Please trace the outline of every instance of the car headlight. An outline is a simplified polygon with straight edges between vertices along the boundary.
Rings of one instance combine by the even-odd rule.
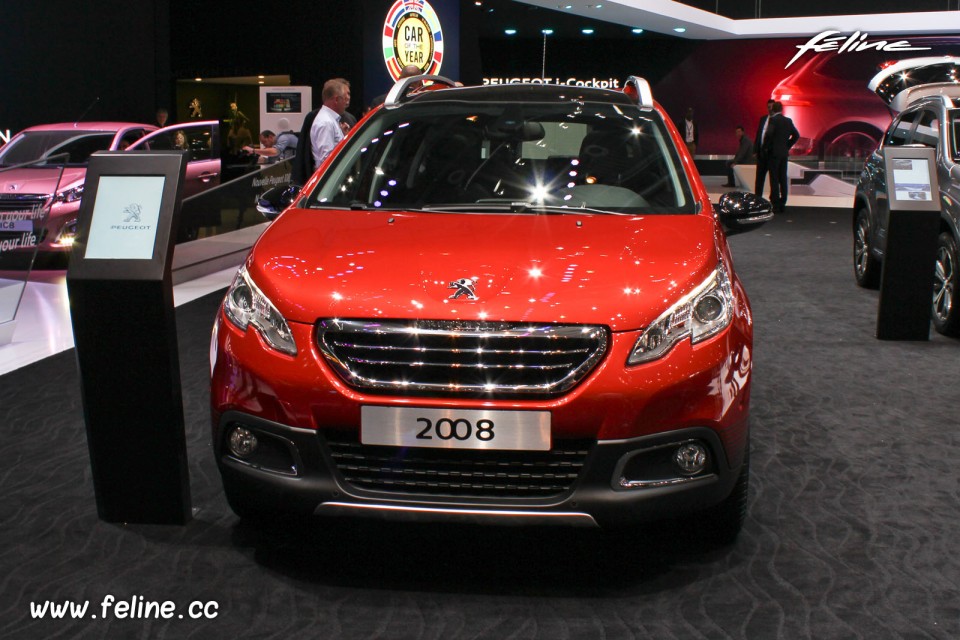
[[[57,193],[54,198],[54,202],[70,203],[80,201],[84,190],[84,185],[82,185]]]
[[[689,337],[694,344],[715,335],[729,325],[733,316],[733,291],[722,261],[709,277],[665,312],[645,329],[635,344],[627,361],[627,365],[637,365],[662,357],[677,343]]]
[[[226,296],[223,307],[227,318],[239,328],[245,330],[252,325],[259,333],[268,345],[277,350],[292,356],[297,355],[297,349],[287,322],[268,298],[261,292],[247,272],[246,267],[241,267]]]
[[[72,246],[76,238],[78,221],[76,218],[72,218],[64,224],[52,244],[59,246]]]

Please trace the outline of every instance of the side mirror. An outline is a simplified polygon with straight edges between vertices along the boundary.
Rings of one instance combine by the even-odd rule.
[[[716,210],[719,219],[727,231],[728,235],[745,232],[757,228],[770,220],[774,217],[771,204],[768,200],[751,193],[735,191],[731,191],[722,195]]]
[[[262,194],[257,198],[256,207],[258,211],[269,221],[276,219],[285,208],[286,208],[296,199],[300,192],[302,186],[290,184],[273,187]]]

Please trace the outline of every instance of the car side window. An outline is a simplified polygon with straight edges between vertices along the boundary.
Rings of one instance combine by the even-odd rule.
[[[952,154],[955,161],[960,160],[960,110],[952,111],[951,110],[949,119],[952,124]]]
[[[199,125],[195,126],[185,126],[174,133],[174,147],[189,150],[191,161],[204,160],[208,160],[213,158],[213,152],[212,143],[213,137],[211,125]],[[182,140],[177,134],[182,134]]]
[[[118,149],[122,150],[126,149],[137,140],[145,135],[145,131],[142,129],[130,129],[124,133],[118,145]]]
[[[939,143],[939,139],[940,123],[938,115],[933,110],[925,109],[920,114],[912,139],[912,143],[919,144],[936,149]]]
[[[884,142],[884,146],[901,146],[906,144],[912,127],[913,121],[916,116],[916,112],[908,112],[903,114],[891,125]]]
[[[67,164],[84,164],[88,162],[89,158],[94,152],[108,150],[114,137],[113,133],[92,133],[79,135],[47,151],[44,155],[48,157],[59,154],[68,154]]]

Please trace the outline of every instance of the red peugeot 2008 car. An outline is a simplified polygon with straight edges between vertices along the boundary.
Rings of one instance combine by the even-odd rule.
[[[749,408],[752,356],[752,320],[747,295],[736,275],[723,225],[744,229],[770,219],[770,204],[749,194],[732,194],[715,211],[679,136],[642,79],[630,78],[627,92],[560,86],[445,87],[450,82],[430,76],[434,84],[418,89],[419,77],[395,85],[385,104],[358,125],[257,242],[226,295],[216,320],[211,347],[213,444],[228,501],[241,517],[280,518],[287,514],[542,523],[612,527],[687,515],[712,539],[732,541],[744,520],[749,472]]]

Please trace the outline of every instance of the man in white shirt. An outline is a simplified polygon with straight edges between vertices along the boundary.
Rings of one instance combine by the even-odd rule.
[[[323,161],[343,138],[344,134],[340,124],[340,119],[350,102],[350,86],[347,80],[339,78],[329,80],[324,84],[322,92],[322,105],[310,129],[311,148],[315,167],[319,167]]]

